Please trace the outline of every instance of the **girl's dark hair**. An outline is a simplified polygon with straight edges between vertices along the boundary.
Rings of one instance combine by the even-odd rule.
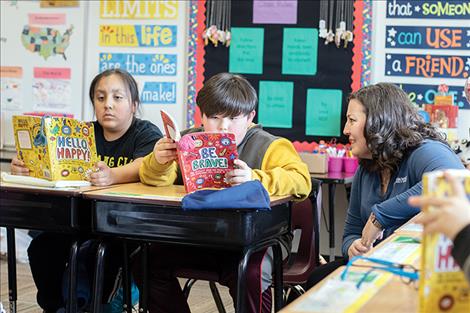
[[[388,83],[379,83],[377,84],[364,87],[350,95],[348,101],[354,99],[358,100],[364,107],[366,118],[366,123],[364,129],[364,135],[368,147],[372,154],[372,160],[368,159],[361,159],[361,165],[367,169],[373,171],[377,171],[385,169],[390,169],[392,173],[397,170],[401,161],[404,156],[417,147],[426,139],[431,139],[443,142],[447,145],[444,136],[438,132],[434,126],[424,122],[424,120],[415,107],[413,106],[406,93],[396,85]]]
[[[240,114],[247,115],[252,111],[256,109],[257,101],[257,95],[255,90],[247,80],[242,76],[229,73],[220,73],[213,76],[208,80],[205,83],[198,93],[196,101],[202,113],[209,117],[219,114],[223,114],[225,116],[234,117],[240,115]]]
[[[96,87],[99,82],[102,78],[107,77],[113,75],[118,75],[123,81],[127,87],[131,97],[132,104],[135,104],[137,109],[141,108],[140,107],[140,101],[138,87],[137,83],[130,73],[126,71],[121,69],[116,68],[114,69],[109,69],[102,72],[96,76],[91,83],[89,91],[89,96],[91,101],[94,107],[94,96]]]

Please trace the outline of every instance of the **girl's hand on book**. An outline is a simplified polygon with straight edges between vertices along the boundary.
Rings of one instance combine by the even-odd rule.
[[[93,172],[89,175],[89,179],[92,184],[96,186],[105,186],[112,185],[114,182],[113,174],[111,168],[107,166],[108,165],[104,162],[100,161],[96,163],[95,167],[95,171]]]
[[[231,171],[226,173],[225,178],[227,183],[231,185],[238,185],[245,182],[253,180],[252,179],[252,169],[244,162],[242,160],[236,159],[234,163],[236,167],[235,169]]]
[[[159,164],[165,164],[173,160],[177,160],[177,150],[176,152],[177,145],[173,139],[165,137],[164,137],[157,141],[157,142],[154,147],[153,154],[154,152],[154,157]]]
[[[19,159],[16,156],[12,159],[11,164],[11,174],[16,175],[28,176],[30,175],[30,171],[29,170],[25,165],[23,161]]]

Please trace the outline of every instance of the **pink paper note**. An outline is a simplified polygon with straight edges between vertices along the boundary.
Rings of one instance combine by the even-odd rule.
[[[297,14],[298,0],[278,0],[274,1],[258,0],[254,0],[253,5],[253,24],[297,24]]]

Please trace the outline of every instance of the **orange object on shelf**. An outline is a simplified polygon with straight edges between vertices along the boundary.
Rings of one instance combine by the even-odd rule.
[[[425,105],[425,111],[428,112],[431,118],[431,124],[437,124],[438,127],[443,128],[456,128],[458,113],[458,106],[448,105]]]

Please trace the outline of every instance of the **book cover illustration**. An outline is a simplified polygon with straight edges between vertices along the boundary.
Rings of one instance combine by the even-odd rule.
[[[180,137],[179,129],[173,118],[165,111],[161,110],[162,119],[167,138],[173,138],[177,144],[178,160],[186,192],[190,193],[197,190],[209,188],[225,188],[230,186],[225,179],[225,174],[234,169],[234,160],[238,158],[235,136],[233,133],[203,132],[190,133]]]
[[[23,160],[25,164],[30,170],[30,175],[34,177],[50,180],[85,180],[95,164],[98,160],[95,141],[93,124],[90,122],[83,122],[70,118],[61,117],[13,116],[13,125],[15,140],[15,144],[19,159]]]
[[[452,241],[442,234],[425,234],[422,239],[422,247],[420,280],[419,289],[419,312],[470,312],[470,287],[463,273],[451,255],[453,245]],[[452,195],[452,188],[445,178],[442,170],[423,174],[423,194],[427,195],[444,196],[448,196]],[[468,196],[470,197],[470,172],[467,170],[449,170],[448,172],[461,181]],[[434,210],[434,207],[430,206],[423,208],[423,210]]]
[[[231,133],[215,133],[199,132],[184,135],[177,143],[178,157],[179,164],[182,174],[185,188],[187,193],[206,188],[224,188],[231,186],[225,180],[225,174],[234,169],[234,161],[238,156],[236,145],[235,135]]]

